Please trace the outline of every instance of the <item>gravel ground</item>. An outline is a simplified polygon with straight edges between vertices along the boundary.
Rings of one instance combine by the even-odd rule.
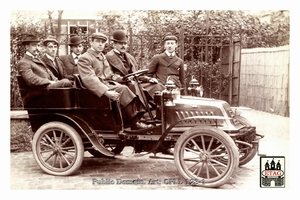
[[[273,140],[284,139],[289,140],[290,136],[289,131],[290,133],[290,118],[277,115],[260,111],[252,110],[247,110],[242,112],[242,115],[249,119],[249,120],[255,124],[257,124],[257,128],[258,132],[261,132],[266,134],[266,138],[266,139],[270,140],[275,139]],[[270,131],[274,131],[272,130],[277,130],[275,133],[271,134],[267,134]]]
[[[284,156],[288,157],[290,152],[289,153],[290,145],[290,118],[277,115],[265,112],[250,109],[248,110],[243,110],[241,115],[248,119],[252,124],[256,126],[257,133],[261,134],[265,136],[264,138],[260,140],[259,153],[264,154],[268,156]]]
[[[287,179],[286,180],[286,188],[290,189],[294,188],[292,182],[295,182],[295,176],[291,176],[293,170],[291,167],[297,166],[291,163],[297,160],[290,159],[294,157],[289,153],[298,153],[290,150],[294,144],[298,141],[295,137],[295,132],[291,127],[290,117],[284,117],[277,115],[265,112],[250,109],[248,110],[243,110],[241,115],[248,119],[252,124],[256,126],[257,133],[264,135],[264,138],[260,140],[259,147],[259,154],[265,154],[268,156],[285,156],[285,171]]]

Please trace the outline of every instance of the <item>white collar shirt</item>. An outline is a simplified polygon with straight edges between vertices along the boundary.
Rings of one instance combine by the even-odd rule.
[[[169,53],[167,50],[166,53],[169,57],[174,57],[175,56],[175,52]]]
[[[35,56],[28,51],[26,51],[26,55],[31,56],[29,57],[35,58]]]
[[[72,53],[72,56],[74,60],[75,64],[79,63],[78,62],[78,58],[79,60],[80,55],[76,55],[75,53]]]

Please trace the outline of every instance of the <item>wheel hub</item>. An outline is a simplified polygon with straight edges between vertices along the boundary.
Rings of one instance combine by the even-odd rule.
[[[200,156],[199,156],[201,161],[206,161],[206,163],[209,159],[209,155],[206,151],[205,153],[201,153]]]
[[[58,153],[56,152],[61,152],[61,147],[57,145],[57,146],[54,147],[54,152],[55,152]]]

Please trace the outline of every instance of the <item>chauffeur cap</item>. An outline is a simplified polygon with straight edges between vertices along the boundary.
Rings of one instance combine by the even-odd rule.
[[[174,41],[178,42],[178,38],[174,35],[167,35],[163,38],[163,42],[167,41],[168,40],[176,40]]]

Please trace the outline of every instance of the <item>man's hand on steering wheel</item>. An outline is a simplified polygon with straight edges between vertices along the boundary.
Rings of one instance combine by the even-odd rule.
[[[139,70],[132,73],[128,74],[123,77],[123,81],[134,81],[134,77],[138,77],[142,75],[147,73],[148,71],[148,69],[142,69],[144,70]]]
[[[123,77],[118,74],[114,74],[112,77],[112,80],[118,82],[123,82],[124,81],[124,77]]]
[[[148,81],[151,83],[158,83],[158,80],[156,78],[152,78]]]

